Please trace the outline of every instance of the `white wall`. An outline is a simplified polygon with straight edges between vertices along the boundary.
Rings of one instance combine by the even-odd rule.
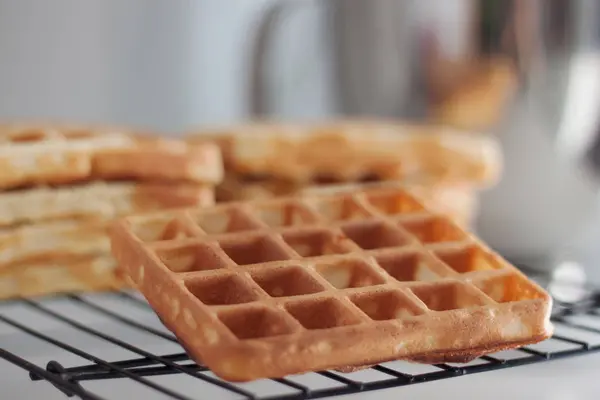
[[[215,123],[241,118],[245,114],[246,62],[247,56],[245,46],[251,38],[250,29],[263,7],[272,0],[59,0],[0,0],[0,118],[45,118],[142,124],[162,129],[177,129],[202,122]]]

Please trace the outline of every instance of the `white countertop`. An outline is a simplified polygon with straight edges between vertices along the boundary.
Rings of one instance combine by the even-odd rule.
[[[428,399],[447,398],[450,391],[463,398],[508,399],[558,399],[563,400],[598,399],[600,392],[600,353],[586,355],[446,379],[438,381],[338,397],[342,399],[386,399],[409,398]],[[50,318],[23,304],[8,305],[0,303],[0,315],[16,320],[75,347],[81,348],[105,360],[112,361],[139,357],[103,340],[86,335]],[[44,303],[48,308],[81,322],[87,326],[135,345],[155,354],[163,355],[181,352],[181,348],[176,344],[156,336],[145,334],[116,322],[112,319],[85,308],[72,301],[54,300]],[[56,360],[66,367],[88,365],[88,361],[67,353],[22,333],[0,321],[0,346],[42,367],[50,360]],[[42,398],[46,400],[66,400],[66,396],[46,382],[31,382],[26,372],[0,359],[0,399],[5,400],[17,400]],[[100,396],[112,399],[138,399],[151,400],[168,398],[126,379],[85,382],[84,386]],[[194,398],[207,399],[227,399],[240,398],[232,394],[188,376],[178,374],[149,378],[153,382],[159,383]],[[95,298],[94,303],[128,316],[140,322],[166,332],[151,312],[129,303],[125,304],[112,298]],[[261,396],[291,393],[289,389],[270,381],[257,381],[240,386]],[[337,384],[314,373],[291,379],[316,389]],[[380,379],[376,371],[368,370],[344,376],[354,380],[367,382]],[[573,345],[551,340],[533,347],[542,351],[565,349]],[[408,366],[403,364],[402,372],[415,373],[434,371],[436,367],[416,365]],[[600,334],[582,332],[582,336],[574,336],[593,345],[600,345]],[[557,333],[573,338],[572,328],[558,325]],[[590,326],[596,327],[600,326],[600,317]],[[522,357],[523,353],[513,353]]]
[[[600,369],[600,354],[596,354],[489,372],[425,383],[338,397],[338,399],[388,400],[401,398],[410,399],[437,399],[446,398],[451,391],[459,398],[467,398],[493,400],[521,399],[570,400],[598,399],[600,392],[600,381],[598,373]],[[66,396],[46,383],[32,383],[25,372],[7,363],[0,361],[0,384],[3,393],[2,398],[8,400],[16,400],[42,398],[46,400],[67,400]],[[125,392],[113,395],[115,400],[136,398]],[[105,386],[113,383],[104,382]]]
[[[414,399],[423,400],[449,398],[448,392],[459,398],[495,400],[537,399],[552,400],[571,400],[598,399],[600,395],[600,354],[582,356],[577,357],[494,371],[397,388],[365,393],[359,395],[338,397],[340,399],[360,398],[361,400]]]

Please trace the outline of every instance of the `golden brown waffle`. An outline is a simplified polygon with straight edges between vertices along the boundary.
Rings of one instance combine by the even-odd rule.
[[[276,197],[326,193],[332,194],[372,187],[400,185],[394,182],[383,182],[356,184],[314,185],[295,185],[274,179],[258,182],[244,182],[234,174],[227,174],[224,180],[216,189],[216,198],[217,202],[258,200]],[[459,184],[445,183],[425,185],[417,183],[405,186],[427,206],[436,212],[446,215],[462,225],[469,226],[477,215],[478,207],[478,191],[469,184]]]
[[[241,175],[231,172],[226,172],[224,179],[215,189],[215,197],[217,202],[254,200],[271,198],[277,196],[289,196],[298,192],[307,187],[311,186],[273,178],[269,178],[257,181],[253,180],[245,181]]]
[[[470,182],[485,187],[496,182],[501,170],[501,159],[499,146],[495,139],[482,135],[475,135],[437,126],[401,124],[382,121],[349,121],[309,125],[269,123],[259,123],[219,130],[205,130],[188,135],[188,142],[195,144],[214,141],[221,146],[227,171],[244,174],[250,178],[274,177],[304,184],[322,182],[353,182],[376,179],[381,180],[412,180]]]
[[[167,208],[212,205],[214,201],[214,189],[206,184],[111,182],[97,181],[88,183],[68,186],[50,187],[38,187],[4,192],[0,194],[0,227],[4,227],[52,220],[67,219],[99,219],[104,220],[127,214],[149,211]]]
[[[99,129],[78,127],[19,125],[0,125],[0,189],[8,189],[27,185],[50,184],[60,184],[97,179],[170,180],[216,183],[221,182],[223,171],[220,151],[215,144],[190,145],[182,141],[143,137],[124,130]]]
[[[486,131],[500,120],[511,98],[516,92],[518,80],[516,69],[510,60],[502,57],[496,57],[486,60],[470,60],[470,62],[457,64],[449,60],[436,60],[431,62],[428,75],[432,98],[434,101],[431,116],[436,123],[467,130]]]
[[[400,188],[380,188],[342,194],[225,204],[213,207],[127,217],[115,223],[111,233],[112,250],[125,276],[141,291],[168,328],[175,333],[192,358],[207,365],[218,376],[229,381],[244,381],[324,369],[360,366],[400,359],[422,362],[465,361],[487,353],[540,341],[552,334],[550,321],[551,299],[546,292],[474,237],[446,218],[427,211],[418,200]]]
[[[115,273],[116,267],[116,261],[109,253],[78,257],[58,258],[50,258],[20,264],[0,270],[0,299],[37,296],[68,292],[88,292],[113,290],[125,287],[124,281]]]
[[[479,202],[477,192],[474,188],[467,184],[431,184],[433,185],[417,184],[405,185],[395,182],[379,182],[375,183],[319,186],[314,186],[308,187],[298,192],[298,195],[305,196],[320,195],[333,195],[367,189],[368,190],[379,187],[386,188],[401,187],[408,191],[414,196],[428,209],[436,213],[448,216],[451,219],[462,226],[470,226],[477,214]]]

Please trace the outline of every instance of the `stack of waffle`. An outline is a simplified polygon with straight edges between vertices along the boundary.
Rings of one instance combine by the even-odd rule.
[[[204,206],[214,203],[214,185],[222,181],[223,171],[220,149],[212,143],[193,145],[179,141],[162,139],[121,129],[67,126],[2,125],[0,129],[0,298],[40,295],[59,292],[106,290],[120,287],[124,284],[115,271],[116,264],[111,256],[106,227],[113,218],[132,213],[182,207]]]
[[[222,149],[225,165],[225,179],[217,189],[217,201],[254,199],[349,187],[370,182],[401,182],[408,185],[419,199],[437,211],[451,216],[455,221],[468,225],[476,214],[479,190],[495,183],[501,171],[500,151],[495,140],[486,136],[462,132],[436,126],[399,124],[383,121],[342,121],[310,125],[261,123],[216,130],[195,131],[188,135],[188,142],[193,144],[215,141]]]

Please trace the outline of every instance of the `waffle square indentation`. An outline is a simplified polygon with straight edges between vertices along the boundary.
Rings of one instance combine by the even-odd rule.
[[[8,136],[8,140],[13,143],[29,143],[40,142],[48,138],[47,133],[40,129],[28,129],[13,133]]]
[[[339,196],[335,197],[330,197],[316,198],[306,201],[311,207],[317,211],[321,218],[328,222],[343,221],[353,220],[365,218],[370,215],[366,209],[350,196]]]
[[[246,238],[239,238],[235,240],[223,240],[219,242],[220,246],[230,259],[239,265],[248,265],[290,259],[290,255],[271,237],[263,235]]]
[[[266,307],[260,306],[258,307],[242,307],[230,310],[223,311],[218,314],[218,317],[229,330],[240,340],[262,338],[289,334],[294,332],[294,327],[286,318],[286,313]]]
[[[325,329],[343,326],[354,325],[360,323],[360,319],[350,312],[350,311],[340,300],[333,298],[324,298],[305,302],[291,302],[286,305],[286,309],[301,325],[310,330]]]
[[[266,204],[255,204],[252,210],[260,220],[270,227],[276,228],[279,227],[284,227],[299,226],[314,223],[316,220],[315,216],[305,208],[295,202],[287,201],[267,202]]]
[[[392,191],[383,190],[371,193],[367,193],[365,197],[369,204],[382,213],[388,215],[393,215],[418,212],[423,210],[423,206],[409,194],[397,190]]]
[[[229,275],[219,275],[207,277],[186,279],[185,284],[188,290],[203,303],[207,305],[226,305],[247,303],[257,300],[259,297],[255,290],[249,286],[241,276]]]
[[[262,269],[255,271],[251,274],[255,282],[267,293],[273,297],[280,297],[295,296],[320,292],[325,289],[323,286],[301,267],[297,266],[286,267],[271,269]]]
[[[335,185],[340,184],[344,182],[344,177],[339,174],[332,172],[318,172],[314,171],[310,177],[310,182],[315,186],[320,187],[318,186]]]
[[[89,130],[85,129],[75,129],[71,130],[66,130],[60,133],[68,140],[83,140],[93,138],[95,137],[95,134]]]
[[[467,235],[456,225],[445,218],[434,216],[425,219],[401,222],[401,226],[411,233],[413,235],[420,241],[425,244],[445,242],[460,241],[466,239]]]
[[[479,289],[496,302],[503,303],[545,298],[546,296],[539,289],[522,277],[517,274],[508,274],[510,275],[501,276],[480,280],[476,280],[473,282]]]
[[[430,262],[422,255],[418,253],[413,253],[405,252],[403,253],[393,253],[377,255],[375,258],[378,264],[391,276],[397,280],[403,282],[439,280],[439,275],[434,272],[430,266]]]
[[[501,260],[484,250],[475,245],[471,245],[454,250],[440,250],[435,253],[437,257],[458,273],[466,273],[476,271],[499,269],[503,268],[503,264]]]
[[[315,270],[326,280],[333,286],[338,289],[354,288],[359,287],[373,286],[385,283],[385,279],[375,272],[372,266],[365,261],[358,258],[345,258],[337,260],[320,263],[315,266]]]
[[[485,303],[481,297],[474,293],[472,289],[466,284],[459,282],[440,282],[438,283],[414,287],[410,289],[430,310],[437,311],[445,311],[457,309],[461,309],[484,305]]]
[[[425,362],[423,345],[430,355],[453,353],[456,359],[470,351],[519,346],[551,336],[548,309],[551,305],[550,296],[468,231],[466,240],[424,245],[417,238],[427,242],[440,234],[414,234],[409,232],[427,229],[410,223],[434,220],[437,214],[425,210],[399,215],[385,215],[366,202],[367,187],[344,192],[368,213],[365,217],[327,223],[309,204],[311,199],[338,199],[342,192],[311,194],[307,192],[294,200],[316,216],[313,225],[269,227],[253,209],[269,202],[290,201],[284,198],[220,204],[213,207],[169,211],[166,220],[178,221],[194,238],[144,243],[134,238],[126,218],[117,223],[112,235],[115,255],[133,280],[138,283],[151,304],[159,306],[156,311],[185,345],[192,359],[204,361],[219,378],[231,382],[242,382],[341,367],[332,364],[337,360],[344,365],[375,364],[396,357]],[[238,209],[256,229],[238,233],[207,234],[190,219],[198,213]],[[347,237],[349,252],[340,254],[311,245],[299,252],[294,239],[318,231]],[[159,252],[199,244],[213,250],[223,260],[222,268],[195,264],[192,250],[163,254]],[[473,335],[473,327],[485,332],[492,330],[493,335]],[[525,282],[514,282],[511,274],[522,278]],[[316,234],[317,242],[327,242]],[[158,253],[170,270],[161,263]],[[356,345],[358,351],[348,351]]]
[[[183,238],[192,236],[174,215],[166,215],[161,215],[144,217],[131,217],[128,219],[133,233],[137,238],[144,242],[150,242],[171,240]]]
[[[341,228],[345,235],[349,237],[354,242],[363,249],[368,250],[382,248],[402,246],[408,244],[409,240],[400,230],[386,223],[378,221],[362,221],[358,222],[345,224]]]
[[[334,233],[325,229],[316,229],[305,230],[294,232],[287,232],[282,234],[283,240],[302,257],[311,257],[334,254],[342,254],[347,253],[355,249],[352,241],[341,233]]]
[[[227,262],[222,258],[209,246],[205,244],[195,244],[178,245],[170,248],[156,249],[155,253],[167,268],[176,273],[183,273],[187,272],[211,270],[223,268],[227,267]]]
[[[373,320],[382,320],[401,319],[412,316],[420,315],[424,313],[408,299],[405,295],[398,291],[393,290],[371,293],[363,293],[352,296],[351,301]]]
[[[242,211],[233,207],[225,207],[209,210],[201,210],[193,214],[192,213],[192,218],[205,233],[209,234],[219,234],[251,230],[259,228],[258,224],[249,217]]]

